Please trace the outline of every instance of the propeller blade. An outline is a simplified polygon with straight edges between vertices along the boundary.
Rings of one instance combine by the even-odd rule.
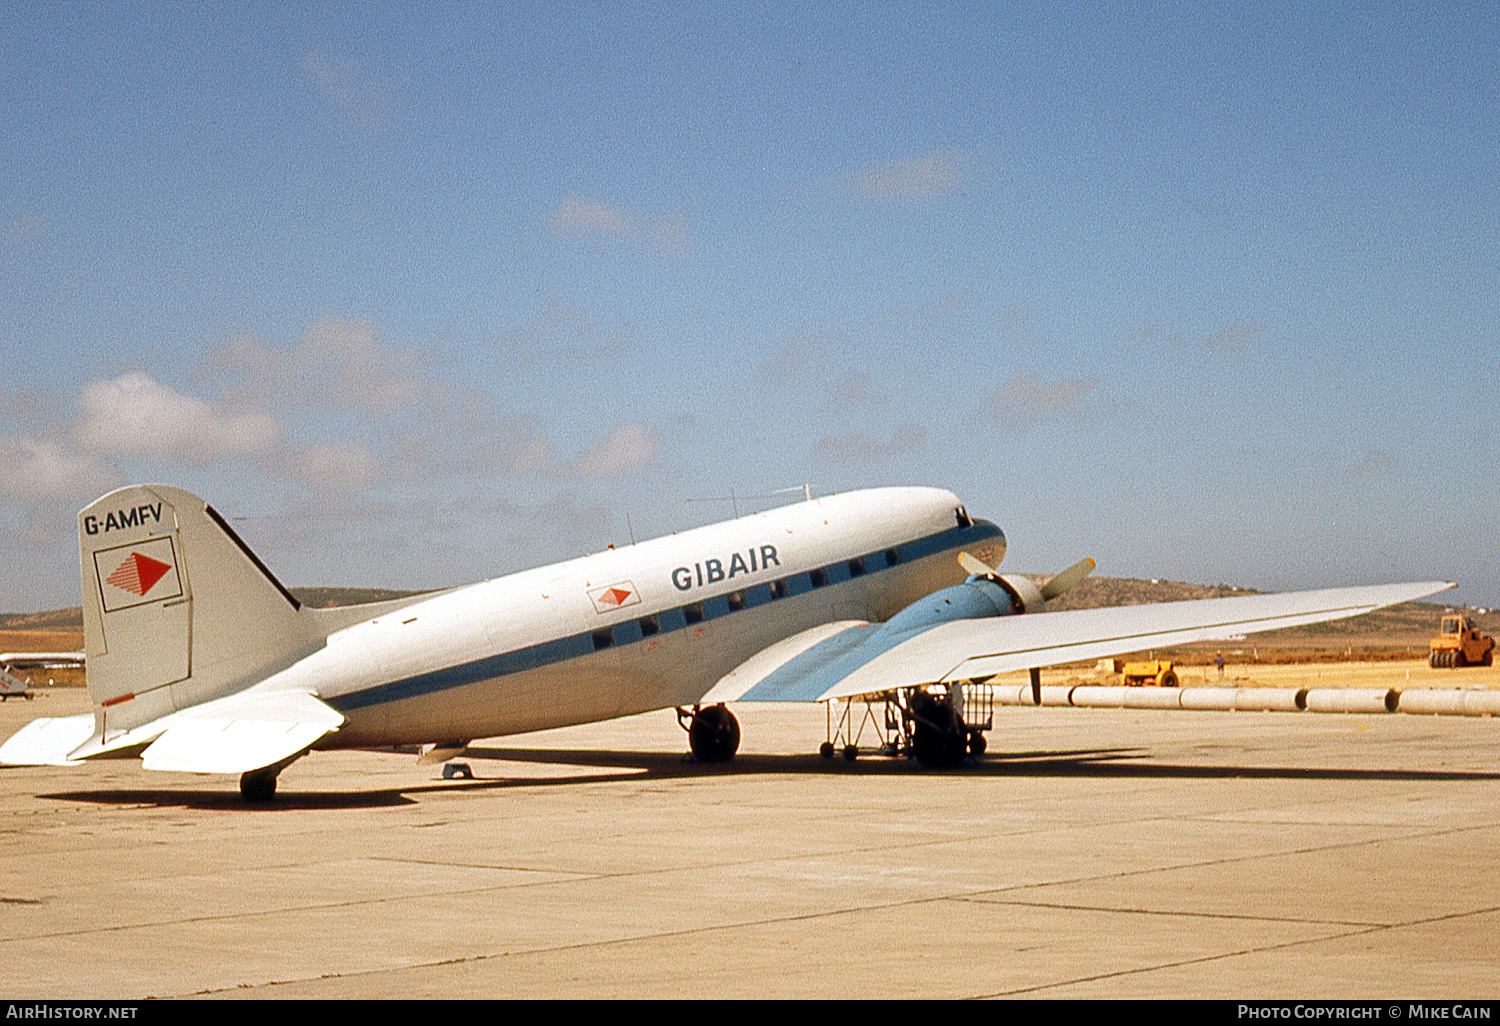
[[[1040,589],[1043,598],[1050,601],[1070,589],[1095,569],[1096,563],[1092,558],[1085,558],[1053,578]]]
[[[993,576],[998,572],[984,562],[966,551],[961,551],[958,557],[959,565],[969,574],[975,576]]]

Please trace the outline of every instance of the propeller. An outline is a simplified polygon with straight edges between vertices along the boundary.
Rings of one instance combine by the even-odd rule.
[[[995,569],[982,560],[963,550],[958,557],[958,562],[965,572],[973,576],[988,578],[1007,585],[1014,593],[1023,586],[1033,590],[1031,595],[1038,595],[1043,602],[1052,600],[1065,593],[1093,571],[1097,565],[1092,558],[1085,558],[1053,577],[1038,589],[1024,578],[1010,578],[1002,580]],[[1040,667],[1032,667],[1029,672],[1034,705],[1041,706]],[[1027,600],[1024,608],[1032,604]]]
[[[1086,557],[1053,578],[1040,589],[1044,599],[1050,600],[1059,596],[1070,589],[1091,573],[1096,567],[1095,561],[1091,558]]]

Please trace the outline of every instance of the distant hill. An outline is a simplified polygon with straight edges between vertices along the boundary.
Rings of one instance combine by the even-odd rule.
[[[379,589],[311,587],[289,589],[300,602],[311,608],[327,608],[372,603],[422,594],[425,592]],[[21,613],[0,613],[0,630],[82,630],[81,606],[27,614]]]
[[[1426,652],[1429,639],[1436,633],[1444,606],[1439,602],[1406,603],[1360,617],[1257,635],[1242,643],[1205,643],[1173,651],[1191,659],[1227,646],[1253,647],[1265,654],[1364,654],[1384,657]],[[1178,582],[1088,577],[1049,608],[1058,609],[1094,608],[1254,594],[1258,592],[1225,584],[1201,585]],[[307,606],[317,608],[363,604],[417,595],[423,592],[349,588],[293,588],[292,593]],[[26,614],[0,614],[0,631],[82,630],[81,608],[73,608]],[[1500,612],[1474,615],[1477,625],[1487,633],[1500,637]],[[1040,583],[1048,579],[1043,576],[1032,578]]]
[[[1426,652],[1431,638],[1436,635],[1443,610],[1451,607],[1437,601],[1404,603],[1357,617],[1254,635],[1241,642],[1208,642],[1172,650],[1173,655],[1189,657],[1229,647],[1258,649],[1264,657],[1269,653],[1312,655],[1364,654],[1390,657]],[[1167,581],[1151,581],[1088,577],[1048,608],[1053,609],[1091,608],[1258,594],[1254,590],[1225,585],[1198,585]],[[1485,633],[1500,636],[1500,613],[1473,614],[1476,623]],[[1040,584],[1047,577],[1032,577]]]

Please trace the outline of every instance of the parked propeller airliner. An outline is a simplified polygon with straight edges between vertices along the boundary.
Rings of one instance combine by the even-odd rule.
[[[738,749],[739,727],[726,702],[879,699],[901,712],[903,750],[928,765],[950,765],[984,749],[983,725],[964,715],[964,684],[1012,670],[1031,669],[1034,705],[1042,702],[1038,668],[1064,662],[1351,616],[1453,586],[1430,582],[1049,613],[1038,610],[1094,568],[1086,559],[1040,588],[1025,576],[998,574],[1006,537],[993,523],[972,519],[954,493],[933,488],[884,488],[831,495],[453,590],[369,605],[330,609],[303,608],[211,506],[179,488],[144,484],[112,491],[79,514],[85,648],[92,715],[37,719],[0,746],[0,761],[15,764],[70,764],[99,758],[140,756],[147,769],[239,774],[246,798],[268,800],[282,768],[311,749],[425,746],[429,762],[453,756],[470,741],[675,707],[688,728],[690,748],[702,761],[728,761]]]

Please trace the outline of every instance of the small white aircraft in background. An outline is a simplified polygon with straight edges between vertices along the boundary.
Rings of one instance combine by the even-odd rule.
[[[1047,613],[1038,611],[1094,568],[1086,559],[1040,588],[1024,576],[997,574],[1006,539],[998,526],[971,518],[955,494],[934,488],[886,488],[831,495],[445,592],[346,608],[304,609],[208,504],[179,488],[147,484],[113,491],[79,513],[85,649],[93,714],[35,720],[0,746],[0,762],[53,765],[139,755],[147,769],[236,774],[248,800],[272,798],[280,770],[312,749],[424,746],[426,762],[451,758],[475,740],[677,707],[696,757],[714,763],[734,757],[740,734],[728,701],[882,701],[899,712],[899,751],[929,765],[952,765],[984,750],[985,723],[964,712],[965,684],[1006,671],[1031,670],[1032,704],[1041,705],[1040,667],[1346,617],[1454,587],[1430,582]]]
[[[24,669],[42,669],[62,667],[78,667],[84,665],[84,656],[82,650],[65,652],[58,651],[0,652],[0,700],[6,700],[15,695],[29,701],[35,696],[30,684],[30,677],[24,674]]]

